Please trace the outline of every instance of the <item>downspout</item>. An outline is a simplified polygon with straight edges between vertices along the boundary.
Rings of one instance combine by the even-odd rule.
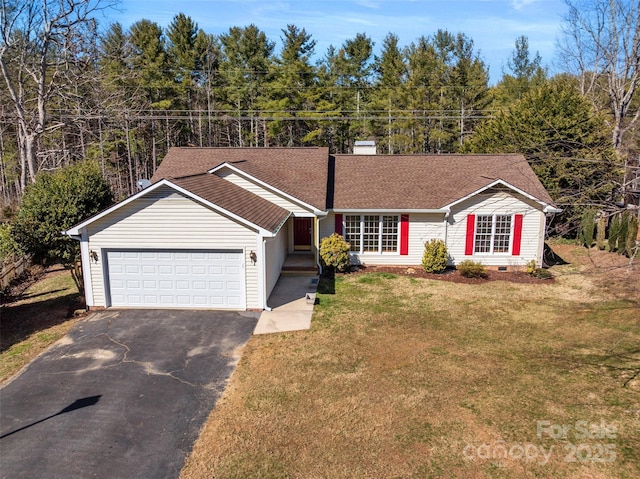
[[[450,215],[451,211],[450,208],[446,208],[444,212],[444,241],[445,245],[447,245],[448,233],[448,219]]]
[[[320,221],[325,219],[329,216],[326,212],[322,217],[316,215],[317,222],[317,226],[314,233],[315,239],[315,244],[316,248],[315,255],[316,262],[318,269],[320,277],[323,272],[321,263],[320,258]]]

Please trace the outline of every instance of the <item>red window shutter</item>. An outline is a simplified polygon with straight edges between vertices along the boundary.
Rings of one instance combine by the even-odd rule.
[[[409,215],[401,215],[400,228],[400,255],[408,255],[409,247]]]
[[[335,217],[335,232],[340,235],[344,234],[343,233],[343,215],[341,214],[336,214]]]
[[[475,238],[475,215],[468,215],[467,218],[466,242],[465,249],[465,255],[473,255],[474,250]]]
[[[521,247],[521,243],[523,220],[523,214],[515,214],[514,217],[514,235],[513,240],[512,255],[515,256],[520,255]]]

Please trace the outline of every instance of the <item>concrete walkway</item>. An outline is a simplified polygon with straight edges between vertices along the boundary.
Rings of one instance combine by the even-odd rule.
[[[267,303],[273,309],[269,311],[263,311],[254,330],[254,334],[265,334],[289,331],[309,330],[314,306],[307,301],[307,296],[310,292],[315,297],[318,281],[318,276],[286,274],[280,277]]]

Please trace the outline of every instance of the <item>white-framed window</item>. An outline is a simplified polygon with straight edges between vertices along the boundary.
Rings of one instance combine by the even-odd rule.
[[[399,242],[399,215],[368,215],[345,215],[344,220],[344,225],[345,239],[351,244],[351,252],[360,254],[367,253],[397,253]]]
[[[513,225],[512,215],[476,215],[475,242],[474,253],[481,253],[490,254],[499,253],[509,253],[511,244],[512,232],[512,223]]]

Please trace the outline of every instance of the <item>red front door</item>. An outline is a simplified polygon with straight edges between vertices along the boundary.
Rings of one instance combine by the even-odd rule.
[[[311,238],[312,222],[312,218],[294,218],[294,250],[311,250]]]

